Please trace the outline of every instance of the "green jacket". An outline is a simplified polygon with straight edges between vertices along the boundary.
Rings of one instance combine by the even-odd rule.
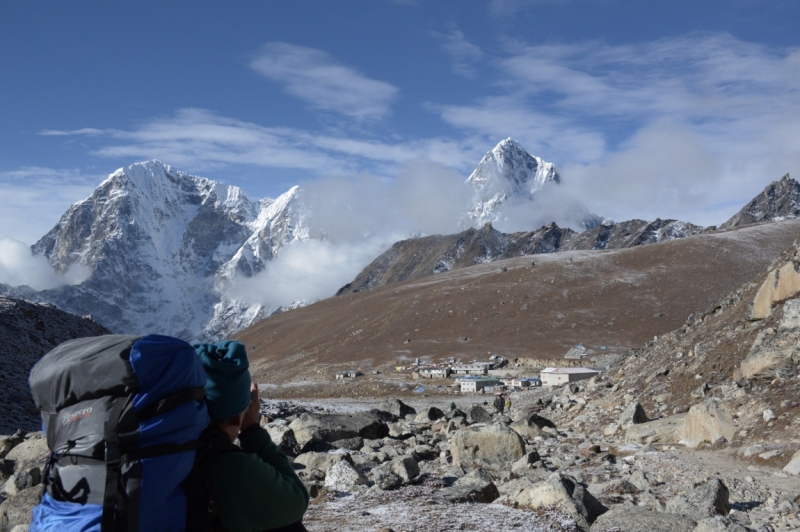
[[[223,527],[230,532],[253,532],[283,527],[301,520],[308,506],[309,496],[305,487],[294,471],[287,457],[272,441],[267,431],[259,426],[254,426],[240,434],[240,445],[243,452],[228,452],[220,454],[210,466],[209,476],[213,486],[215,508],[220,516]]]

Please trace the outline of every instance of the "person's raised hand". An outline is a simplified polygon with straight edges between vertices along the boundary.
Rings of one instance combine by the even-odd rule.
[[[247,409],[244,413],[240,432],[250,427],[255,424],[258,424],[260,419],[260,404],[258,394],[258,388],[257,384],[253,382],[250,389],[250,402]]]

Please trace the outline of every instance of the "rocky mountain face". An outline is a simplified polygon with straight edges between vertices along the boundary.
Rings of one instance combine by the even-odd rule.
[[[184,338],[217,337],[247,325],[270,311],[258,305],[246,305],[222,296],[225,287],[237,277],[255,275],[290,242],[310,238],[300,189],[295,187],[278,198],[253,202],[237,187],[223,185],[204,178],[187,175],[157,161],[133,164],[115,172],[86,199],[72,206],[53,229],[33,246],[34,253],[45,255],[57,271],[64,271],[77,262],[91,269],[92,276],[82,284],[38,292],[24,289],[6,290],[40,301],[48,301],[76,314],[93,314],[113,331],[136,334],[156,331]]]
[[[757,196],[730,219],[719,227],[725,229],[750,224],[788,218],[795,218],[800,216],[800,184],[791,178],[787,173],[783,178],[770,184]]]
[[[535,195],[546,187],[556,186],[562,181],[555,165],[530,154],[517,142],[508,137],[486,154],[466,182],[474,190],[474,198],[465,216],[465,225],[478,229],[489,223],[495,223],[504,219],[506,206],[515,205],[530,205],[531,210],[536,208],[532,201]],[[571,205],[570,210],[582,213],[581,227],[589,229],[600,223],[602,218],[589,212],[584,205]]]
[[[617,223],[607,220],[592,229],[579,233],[552,223],[533,231],[506,234],[495,230],[490,223],[479,229],[470,229],[454,235],[437,235],[401,241],[396,243],[361,271],[353,281],[339,290],[336,296],[371,289],[388,284],[515,257],[551,253],[562,251],[621,249],[673,240],[700,233],[704,228],[685,222],[658,219],[652,222],[633,220]]]
[[[29,391],[28,378],[31,367],[45,354],[59,344],[70,339],[88,336],[95,336],[109,333],[109,331],[89,317],[82,317],[67,313],[50,304],[42,305],[11,297],[0,296],[0,367],[0,434],[10,434],[18,429],[29,430],[39,430],[41,422]]]

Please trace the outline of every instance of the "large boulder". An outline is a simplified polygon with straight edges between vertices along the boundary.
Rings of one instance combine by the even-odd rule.
[[[750,319],[757,320],[766,318],[771,314],[773,306],[780,301],[785,301],[800,294],[800,274],[797,267],[794,262],[788,262],[781,267],[771,271],[758,290],[750,308]]]
[[[326,475],[325,482],[325,486],[336,491],[351,492],[361,485],[367,484],[368,480],[360,471],[347,461],[340,461],[332,466]]]
[[[378,407],[379,410],[389,413],[399,418],[404,418],[408,415],[414,415],[417,413],[414,408],[404,403],[400,400],[395,398],[386,398]]]
[[[790,378],[797,374],[797,366],[800,361],[800,345],[797,341],[797,329],[788,330],[780,327],[777,332],[771,329],[761,331],[756,338],[748,354],[739,366],[743,378],[760,383],[766,383],[778,377]],[[786,306],[795,302],[787,302]]]
[[[639,402],[632,402],[622,411],[617,422],[623,429],[627,429],[630,425],[646,423],[649,419],[646,414],[642,406]]]
[[[492,418],[489,412],[480,405],[473,405],[467,413],[467,421],[469,424],[482,423],[492,423]]]
[[[39,503],[43,492],[43,487],[40,485],[23,490],[15,495],[10,497],[0,505],[0,532],[8,532],[18,525],[27,525],[31,523],[33,507]]]
[[[728,518],[720,516],[705,518],[699,522],[693,532],[749,532],[749,529]]]
[[[469,427],[458,430],[453,434],[452,441],[450,448],[454,465],[460,466],[475,465],[487,465],[491,467],[509,467],[514,462],[525,455],[525,443],[518,434],[503,424],[495,424],[478,428]]]
[[[534,413],[514,422],[509,425],[512,429],[522,436],[531,439],[540,436],[547,436],[543,429],[548,428],[555,430],[556,428],[555,424],[551,421]]]
[[[589,532],[604,532],[608,530],[613,530],[621,532],[693,532],[696,526],[696,521],[688,517],[657,512],[634,506],[618,506],[599,516],[591,527]]]
[[[0,435],[0,458],[5,457],[12,449],[24,441],[23,433],[19,432],[13,435]]]
[[[721,437],[728,441],[732,441],[738,429],[734,423],[730,412],[731,408],[712,398],[691,407],[686,417],[682,438],[694,442],[704,441],[715,442]]]
[[[332,466],[341,461],[348,461],[352,466],[353,462],[350,453],[325,453],[312,451],[298,455],[293,462],[295,469],[304,469],[311,470],[316,469],[323,472],[327,472]]]
[[[290,456],[296,456],[299,451],[297,442],[294,436],[293,430],[286,424],[269,424],[264,427],[268,432],[273,442],[283,451]]]
[[[444,418],[445,414],[439,408],[433,407],[429,407],[416,415],[414,421],[418,423],[431,423],[443,418]]]
[[[668,501],[666,505],[666,512],[686,516],[699,521],[708,517],[718,515],[726,516],[730,511],[729,496],[729,490],[720,479],[712,479],[698,486],[689,493],[676,496]]]
[[[42,433],[38,433],[34,436],[29,435],[27,439],[19,444],[9,451],[5,458],[19,463],[22,462],[26,463],[43,464],[47,459],[50,453],[46,439]]]
[[[585,530],[601,515],[606,512],[607,508],[594,498],[584,485],[567,476],[556,473],[544,481],[533,483],[508,498],[521,507],[539,510],[554,507],[571,515],[578,526]]]
[[[498,489],[490,475],[481,469],[477,469],[459,478],[450,486],[439,490],[434,494],[433,501],[440,503],[490,503],[497,499],[500,495]]]
[[[794,475],[800,475],[800,450],[798,450],[792,457],[790,461],[783,469],[784,472]]]
[[[643,443],[648,441],[662,443],[677,443],[683,436],[685,421],[687,414],[677,414],[679,415],[670,416],[640,424],[634,424],[629,426],[626,431],[625,438],[626,442],[632,442]]]
[[[389,429],[380,412],[373,411],[350,414],[326,414],[304,413],[289,425],[293,432],[299,448],[303,452],[314,449],[318,444],[325,442],[331,442],[360,436],[366,439],[379,439],[389,435]]]

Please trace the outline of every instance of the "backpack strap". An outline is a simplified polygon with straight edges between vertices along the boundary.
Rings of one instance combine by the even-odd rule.
[[[117,516],[125,515],[125,499],[120,489],[121,467],[121,459],[118,427],[121,415],[126,404],[125,400],[117,399],[109,412],[108,418],[105,422],[104,429],[106,477],[101,524],[101,532],[115,532],[123,529],[123,524]]]
[[[211,466],[220,455],[231,452],[243,452],[241,448],[231,443],[226,434],[212,422],[199,438],[200,443],[193,468],[184,482],[184,488],[187,500],[187,511],[186,532],[224,532],[215,499],[215,487],[210,474]]]

